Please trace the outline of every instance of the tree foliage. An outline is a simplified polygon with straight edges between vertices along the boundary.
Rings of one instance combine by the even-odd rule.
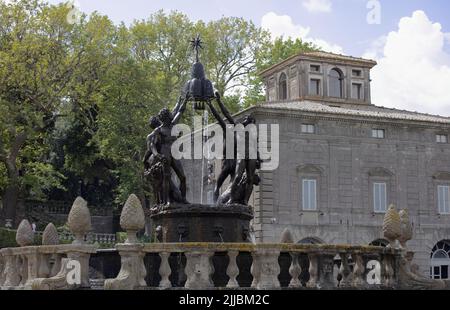
[[[95,13],[89,16],[83,15],[78,24],[68,24],[67,19],[69,8],[64,5],[49,5],[37,0],[16,0],[8,4],[0,1],[0,188],[7,217],[13,216],[18,199],[61,199],[70,201],[80,193],[91,203],[100,204],[110,201],[123,202],[130,193],[145,194],[141,160],[145,150],[145,137],[149,132],[148,119],[163,107],[173,107],[184,84],[190,77],[191,66],[194,60],[189,41],[199,33],[204,43],[200,56],[207,74],[232,112],[236,112],[263,99],[263,84],[256,73],[296,53],[315,48],[299,40],[271,39],[270,34],[242,18],[226,17],[210,22],[192,21],[184,13],[159,11],[128,26],[124,24],[115,25],[108,17]]]

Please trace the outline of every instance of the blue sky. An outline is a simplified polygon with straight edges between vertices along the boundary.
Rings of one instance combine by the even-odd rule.
[[[76,5],[85,13],[96,11],[109,16],[116,23],[124,22],[128,25],[137,19],[146,19],[150,14],[162,9],[167,11],[177,10],[186,14],[193,20],[201,19],[206,21],[224,16],[236,16],[251,20],[256,24],[269,30],[275,36],[280,35],[298,37],[314,43],[325,50],[360,57],[375,59],[379,63],[372,71],[372,100],[376,105],[450,116],[450,94],[448,90],[450,83],[450,1],[446,0],[189,0],[75,0]],[[375,3],[380,5],[380,23],[368,24],[367,17],[371,10],[367,6]],[[66,2],[59,0],[49,0],[50,3]]]
[[[97,11],[107,15],[117,23],[123,21],[128,24],[137,19],[144,19],[157,10],[177,10],[185,13],[194,20],[200,19],[205,20],[217,19],[223,16],[238,16],[251,20],[260,26],[262,17],[269,12],[273,12],[278,15],[289,15],[295,24],[310,28],[310,35],[315,38],[320,38],[343,47],[344,53],[360,57],[370,45],[373,40],[395,29],[401,17],[410,16],[415,10],[423,10],[432,21],[441,23],[444,29],[450,32],[450,0],[380,0],[381,6],[381,23],[369,25],[365,19],[370,9],[366,8],[369,0],[331,0],[332,8],[330,12],[310,12],[303,5],[304,0],[161,0],[77,0],[78,4],[82,11],[89,13]],[[50,3],[64,2],[59,0],[50,0]]]

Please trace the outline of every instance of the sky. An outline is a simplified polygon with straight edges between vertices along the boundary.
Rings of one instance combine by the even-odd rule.
[[[248,0],[76,0],[75,4],[84,12],[89,14],[95,11],[107,15],[116,23],[124,22],[129,25],[135,20],[146,19],[150,14],[162,9],[167,11],[176,10],[185,13],[193,20],[212,20],[227,16],[236,16],[251,20],[257,25],[269,30],[273,36],[297,37],[314,43],[321,48],[327,51],[377,60],[378,64],[372,71],[372,102],[376,105],[442,115],[450,117],[450,1],[444,0]],[[50,3],[66,2],[59,0],[49,0]]]

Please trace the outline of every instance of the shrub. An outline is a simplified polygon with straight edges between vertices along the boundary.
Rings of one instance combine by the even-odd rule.
[[[116,235],[116,243],[124,243],[127,238],[127,233],[125,232],[117,232]]]
[[[0,228],[0,248],[13,247],[17,247],[18,245],[16,242],[16,231],[14,230],[4,228]]]

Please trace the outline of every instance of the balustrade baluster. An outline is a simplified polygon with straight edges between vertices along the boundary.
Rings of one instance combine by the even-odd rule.
[[[24,286],[28,278],[28,268],[27,259],[25,255],[21,254],[17,256],[18,263],[19,265],[19,269],[20,281],[19,286]]]
[[[341,264],[339,270],[339,275],[341,276],[341,280],[339,283],[339,287],[344,288],[350,287],[351,285],[351,280],[350,278],[351,272],[348,259],[349,254],[346,252],[341,252],[340,255],[341,260]]]
[[[61,269],[61,265],[62,255],[57,253],[53,254],[52,254],[50,261],[51,261],[51,266],[50,277],[52,277],[56,276]]]
[[[319,280],[318,287],[320,288],[330,289],[335,286],[334,275],[334,261],[335,253],[325,252],[321,252],[317,259],[318,263]]]
[[[185,285],[185,288],[192,289],[210,289],[215,287],[212,280],[212,275],[214,272],[214,268],[212,262],[212,258],[215,252],[207,251],[195,251],[193,252],[186,252],[185,255],[187,260],[186,264],[185,271],[187,278]]]
[[[352,256],[354,263],[352,286],[355,287],[359,288],[361,287],[365,287],[366,282],[364,278],[365,267],[364,264],[363,258],[361,253],[353,253]]]
[[[15,287],[19,285],[21,279],[20,278],[19,270],[20,264],[19,266],[18,256],[15,255],[11,253],[11,249],[7,249],[7,252],[4,253],[4,262],[5,260],[4,273],[5,277],[4,279],[3,286],[8,287]]]
[[[252,288],[256,288],[259,282],[260,272],[260,262],[257,256],[259,255],[255,252],[252,252],[252,263],[250,271],[253,277],[253,279],[251,285]]]
[[[161,265],[160,263],[159,273],[161,277],[161,280],[158,287],[166,289],[172,287],[169,277],[171,274],[171,270],[169,262],[170,253],[168,252],[160,252],[159,255],[161,259]]]
[[[46,254],[40,254],[38,258],[38,265],[39,263],[38,272],[38,277],[41,278],[46,278],[50,276],[50,255]]]
[[[318,286],[319,282],[319,278],[318,261],[318,254],[316,253],[308,253],[309,263],[309,275],[310,277],[308,282],[307,283],[307,287],[311,288],[315,288]]]
[[[228,251],[229,263],[226,272],[227,272],[227,276],[229,276],[229,280],[226,287],[229,288],[237,288],[240,286],[239,285],[236,278],[239,274],[239,270],[236,259],[239,253],[238,251]]]
[[[381,270],[383,281],[384,286],[388,287],[392,287],[395,285],[394,272],[393,265],[394,261],[392,256],[388,254],[384,254],[383,256],[382,254],[382,263]]]
[[[280,268],[278,260],[280,253],[279,249],[257,249],[253,254],[253,264],[257,263],[257,268],[252,271],[253,278],[258,280],[255,284],[257,289],[280,288],[280,283],[278,279],[278,275],[280,274]]]
[[[297,253],[290,253],[292,261],[289,270],[289,272],[292,278],[289,284],[290,289],[291,288],[297,288],[302,286],[299,277],[302,271],[299,262],[299,254]]]

